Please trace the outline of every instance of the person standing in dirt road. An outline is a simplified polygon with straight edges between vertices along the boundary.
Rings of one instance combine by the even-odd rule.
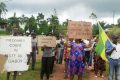
[[[85,65],[83,61],[84,55],[85,55],[84,52],[84,48],[82,42],[81,44],[79,39],[76,39],[74,44],[70,47],[72,47],[72,52],[70,54],[68,68],[68,72],[70,75],[70,80],[73,80],[75,75],[79,76],[78,77],[78,80],[82,80],[82,75],[84,71]]]
[[[54,63],[53,60],[53,54],[54,48],[53,47],[49,47],[46,45],[45,44],[42,48],[43,53],[42,58],[41,67],[40,76],[41,80],[43,80],[44,74],[46,74],[47,80],[49,80],[50,76],[50,75],[52,72]],[[52,36],[52,33],[48,33],[47,36]]]

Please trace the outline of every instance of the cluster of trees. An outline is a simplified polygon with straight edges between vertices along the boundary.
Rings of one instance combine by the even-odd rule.
[[[35,32],[38,34],[49,34],[47,33],[51,32],[57,36],[59,36],[61,34],[65,35],[67,31],[67,28],[68,20],[67,20],[61,24],[60,25],[59,18],[55,14],[50,16],[49,18],[45,19],[45,15],[42,13],[38,13],[38,15],[36,17],[32,15],[31,17],[28,17],[23,14],[21,17],[16,17],[16,13],[13,13],[15,14],[11,17],[7,19],[3,19],[1,16],[1,15],[6,13],[7,11],[6,6],[2,1],[0,4],[0,24],[3,23],[7,23],[7,31],[10,35],[15,27],[16,28],[17,28],[20,33],[25,33],[29,31],[30,34],[34,29],[34,33]],[[112,27],[116,28],[111,30],[118,30],[116,31],[111,31],[110,34],[113,34],[113,32],[116,32],[118,35],[120,31],[120,17],[118,20],[118,24],[114,25],[112,24],[110,25],[105,23],[104,21],[100,22],[99,21],[100,25],[104,28],[102,29],[110,28],[114,28]],[[98,26],[97,23],[95,24],[93,24],[93,35],[97,35],[99,32]],[[97,16],[93,13],[90,15],[94,18],[97,18]],[[21,26],[24,26],[24,28],[21,28]]]
[[[117,34],[120,35],[120,18],[116,21],[119,23],[115,24],[111,24],[111,25],[106,23],[103,21],[99,21],[99,23],[104,30],[107,31],[109,37],[110,36],[113,34]],[[98,22],[95,24],[93,24],[93,29],[92,34],[94,35],[98,35],[99,33],[99,31]],[[95,19],[96,21],[97,17],[95,13],[91,13],[90,18]]]
[[[103,21],[99,22],[99,23],[103,29],[107,32],[108,32],[108,36],[111,36],[112,34],[116,34],[120,35],[120,27],[119,23],[120,25],[119,21],[118,24],[111,24],[111,25],[106,23]],[[99,33],[99,28],[97,23],[95,24],[93,24],[93,29],[92,34],[94,35],[98,35]],[[118,18],[118,20],[119,20],[119,19]]]
[[[58,18],[56,14],[55,16],[55,14],[50,16],[50,18],[45,19],[45,15],[42,13],[38,13],[37,17],[33,16],[33,15],[30,17],[25,16],[24,14],[20,17],[16,17],[16,13],[14,13],[14,16],[10,17],[7,19],[3,19],[1,16],[1,15],[7,11],[6,6],[2,1],[0,4],[0,25],[2,23],[7,23],[7,32],[9,32],[11,34],[14,28],[17,28],[20,33],[25,33],[29,31],[30,34],[32,31],[33,31],[38,34],[47,34],[51,32],[52,33],[56,35],[57,36],[59,36],[61,34],[65,35],[67,30],[67,21],[69,20],[67,20],[61,24],[60,23]],[[21,28],[21,26],[24,26],[24,28]]]
[[[24,15],[23,15],[20,17],[16,17],[14,13],[14,16],[7,19],[8,26],[7,29],[8,32],[9,30],[10,34],[13,28],[18,28],[20,32],[21,31],[22,33],[26,33],[28,30],[30,34],[32,31],[33,31],[38,34],[47,34],[51,32],[52,33],[56,35],[57,36],[59,36],[60,33],[65,34],[65,32],[64,32],[60,29],[65,29],[66,31],[67,27],[67,21],[65,22],[62,23],[64,24],[60,24],[58,17],[55,15],[51,15],[51,17],[46,19],[43,17],[45,17],[42,13],[38,13],[37,17],[35,17],[32,15],[31,17],[27,17]],[[24,27],[22,30],[21,26],[25,26]]]

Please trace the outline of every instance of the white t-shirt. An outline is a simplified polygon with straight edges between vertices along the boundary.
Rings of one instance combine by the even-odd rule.
[[[86,48],[83,49],[86,51],[91,51],[92,47],[91,45],[90,47]],[[86,46],[90,45],[91,43],[87,40],[84,41]]]
[[[114,59],[120,59],[120,44],[118,43],[117,45],[113,44],[113,46],[117,49],[113,51],[111,55],[111,58]]]
[[[32,47],[35,47],[37,43],[37,42],[36,38],[33,39],[32,37]]]

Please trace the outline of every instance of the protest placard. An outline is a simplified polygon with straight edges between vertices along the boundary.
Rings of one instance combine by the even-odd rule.
[[[5,69],[9,72],[10,71],[24,71],[28,70],[27,59],[27,54],[30,54],[32,48],[31,47],[31,37],[17,36],[0,36],[0,53],[1,53],[8,56],[8,59],[7,60]]]
[[[31,37],[19,36],[0,36],[0,52],[4,54],[9,54],[15,52],[13,53],[17,53],[20,54],[18,53],[22,54],[26,54],[24,53],[28,54],[26,53],[31,52]]]
[[[39,48],[40,47],[42,47],[46,45],[48,47],[56,47],[56,37],[52,36],[37,36],[37,40]]]
[[[92,37],[92,24],[90,22],[76,21],[68,21],[68,38],[79,39],[91,39]]]

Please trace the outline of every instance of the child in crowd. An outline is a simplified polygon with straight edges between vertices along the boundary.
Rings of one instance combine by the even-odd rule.
[[[100,55],[97,54],[95,50],[96,44],[98,41],[98,39],[96,39],[96,42],[93,47],[93,53],[94,51],[93,55],[94,54],[93,60],[94,58],[94,67],[95,77],[98,77],[98,73],[100,73],[100,77],[104,77],[103,74],[103,73],[106,69],[105,62],[100,56]]]
[[[100,75],[100,77],[104,77],[103,74],[103,73],[105,70],[105,62],[99,55],[95,54],[94,59],[94,65],[95,77],[98,77],[98,72]]]

